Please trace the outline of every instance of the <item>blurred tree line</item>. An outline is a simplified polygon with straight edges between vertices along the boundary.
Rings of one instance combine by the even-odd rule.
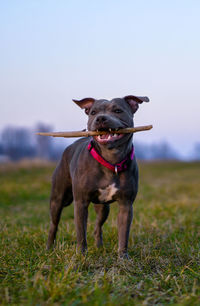
[[[43,132],[48,132],[53,131],[53,126],[42,123],[38,123],[33,130],[31,129],[23,127],[10,127],[12,126],[5,127],[1,134],[0,141],[0,162],[9,160],[13,161],[17,161],[21,159],[27,158],[31,159],[36,158],[44,160],[50,160],[54,161],[58,160],[61,156],[64,149],[70,143],[69,140],[66,146],[66,140],[60,139],[62,141],[56,140],[51,137],[43,137],[34,134],[38,131]],[[135,142],[135,147],[136,155],[138,159],[147,160],[176,160],[181,159],[179,155],[168,143],[164,142],[153,144],[147,144]],[[200,160],[200,143],[196,143],[194,147],[192,154],[192,159]]]
[[[43,137],[34,134],[39,131],[42,132],[49,132],[53,130],[51,125],[40,123],[35,126],[35,129],[31,129],[23,127],[15,127],[11,126],[5,127],[1,134],[0,141],[0,154],[6,158],[12,161],[17,161],[26,158],[30,159],[37,158],[44,160],[58,160],[62,153],[64,146],[58,146],[54,145],[51,137]]]

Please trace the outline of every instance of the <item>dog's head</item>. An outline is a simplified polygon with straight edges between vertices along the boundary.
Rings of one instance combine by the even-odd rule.
[[[108,131],[108,134],[94,137],[95,141],[96,141],[100,144],[104,145],[108,144],[121,143],[125,141],[130,138],[130,134],[116,134],[115,131],[121,128],[132,127],[134,126],[133,119],[133,115],[138,109],[140,104],[144,102],[149,102],[148,97],[141,97],[130,95],[123,98],[115,98],[109,101],[105,99],[96,100],[92,98],[85,98],[81,100],[73,100],[78,106],[85,110],[85,112],[88,116],[88,130],[93,131]]]

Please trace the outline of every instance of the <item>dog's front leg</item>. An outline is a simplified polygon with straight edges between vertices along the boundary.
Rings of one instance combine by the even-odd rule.
[[[102,232],[102,227],[107,218],[109,214],[110,209],[109,204],[94,204],[94,206],[97,216],[95,228],[94,234],[96,242],[97,247],[99,247],[103,245]]]
[[[124,258],[128,258],[128,243],[130,228],[133,216],[133,211],[132,202],[128,202],[122,203],[123,202],[119,203],[118,223],[118,250],[119,256]]]
[[[74,209],[75,223],[77,238],[77,250],[82,252],[84,254],[87,249],[87,237],[86,239],[87,231],[87,225],[88,209],[89,203],[85,203],[79,200],[75,200],[74,203]]]

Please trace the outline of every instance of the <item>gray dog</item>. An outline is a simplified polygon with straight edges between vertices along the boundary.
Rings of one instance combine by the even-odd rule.
[[[80,251],[84,253],[87,248],[86,232],[87,228],[88,206],[93,201],[97,217],[94,235],[98,247],[102,245],[102,226],[106,220],[109,214],[109,204],[115,201],[119,203],[118,226],[118,252],[121,257],[127,257],[128,241],[133,212],[132,206],[138,190],[138,170],[132,142],[133,134],[116,134],[115,131],[121,128],[133,127],[133,116],[142,102],[148,102],[149,98],[129,95],[122,98],[116,98],[109,101],[104,99],[98,100],[91,98],[86,98],[79,101],[73,100],[78,106],[85,110],[88,117],[88,130],[93,131],[107,131],[107,135],[96,136],[88,138],[82,138],[71,145],[64,151],[62,158],[53,175],[50,208],[51,221],[47,245],[48,250],[52,246],[55,240],[58,225],[63,207],[67,206],[74,202],[74,206],[75,224],[77,236],[77,246]]]

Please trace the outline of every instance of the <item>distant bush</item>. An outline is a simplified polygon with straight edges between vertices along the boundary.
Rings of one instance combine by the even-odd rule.
[[[6,127],[3,131],[1,137],[1,150],[3,154],[9,156],[10,159],[16,161],[21,159],[25,157],[29,157],[30,158],[34,157],[36,153],[36,149],[31,140],[31,135],[30,130],[26,128]]]
[[[147,144],[136,142],[135,147],[136,155],[138,159],[147,160],[157,160],[155,159],[164,160],[177,160],[181,157],[178,154],[168,143],[164,142],[159,143]]]
[[[196,160],[200,160],[200,142],[198,144],[197,142],[194,146],[193,153],[193,159]]]
[[[60,157],[64,148],[65,147],[53,145],[52,138],[48,137],[35,136],[35,131],[47,132],[52,131],[52,126],[40,123],[33,129],[29,129],[24,127],[19,127],[9,126],[4,128],[1,134],[0,147],[0,155],[5,157],[2,160],[6,160],[5,158],[6,156],[9,160],[16,161],[20,160],[24,158],[36,158],[47,160],[58,160]]]

